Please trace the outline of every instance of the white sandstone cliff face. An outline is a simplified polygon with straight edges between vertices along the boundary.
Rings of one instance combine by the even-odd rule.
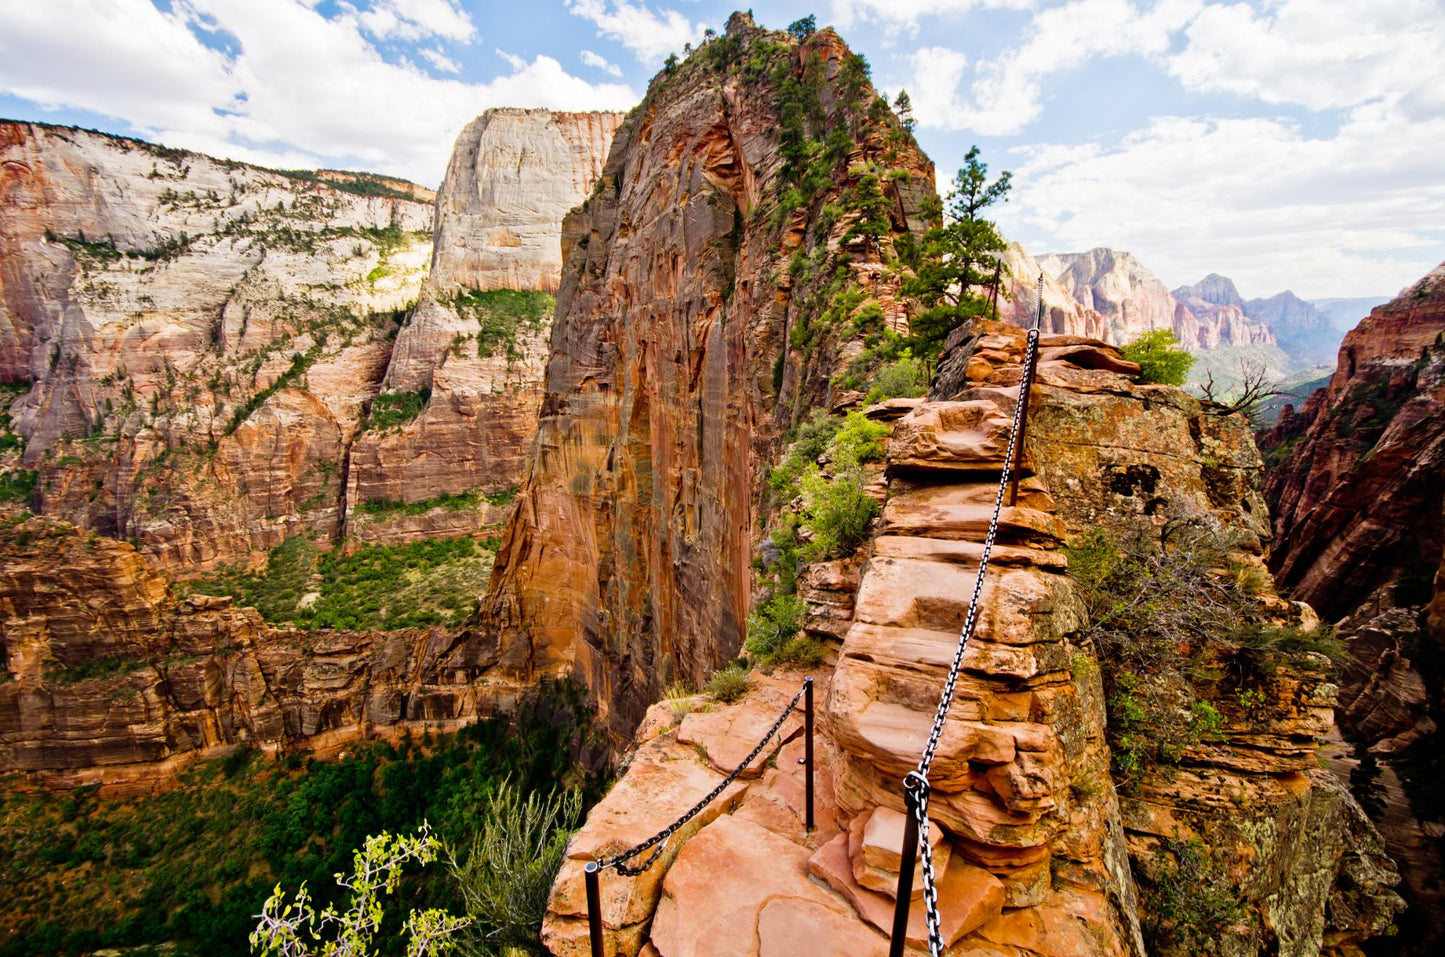
[[[0,380],[30,388],[8,405],[8,429],[25,440],[23,462],[12,452],[2,463],[39,473],[32,506],[112,536],[132,539],[167,571],[196,571],[252,556],[300,533],[335,540],[352,530],[375,542],[467,533],[504,517],[495,509],[478,509],[458,526],[456,512],[391,519],[348,515],[357,500],[416,501],[473,490],[499,491],[516,484],[533,435],[550,310],[503,347],[479,356],[477,318],[452,306],[457,293],[498,289],[555,290],[559,281],[561,219],[591,189],[619,115],[506,110],[485,114],[464,131],[436,209],[428,192],[408,183],[374,178],[372,196],[336,189],[337,174],[297,177],[120,138],[36,124],[0,123]],[[378,429],[367,416],[381,392],[415,392],[410,420]],[[432,227],[446,240],[433,256]]]

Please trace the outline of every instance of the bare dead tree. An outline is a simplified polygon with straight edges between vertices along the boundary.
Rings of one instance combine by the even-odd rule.
[[[1249,421],[1252,428],[1260,428],[1267,424],[1262,419],[1268,399],[1280,396],[1293,396],[1289,391],[1279,388],[1279,383],[1268,376],[1263,365],[1239,359],[1240,382],[1229,387],[1216,383],[1212,371],[1206,372],[1206,378],[1199,386],[1202,398],[1218,406],[1217,415],[1243,414]]]

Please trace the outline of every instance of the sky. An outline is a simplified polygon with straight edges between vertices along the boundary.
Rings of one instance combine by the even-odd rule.
[[[811,13],[869,59],[876,88],[911,95],[920,143],[937,164],[942,190],[974,143],[993,172],[1012,170],[1014,188],[994,216],[1006,236],[1038,254],[1104,246],[1131,251],[1172,289],[1217,271],[1234,279],[1246,299],[1290,289],[1303,298],[1391,295],[1445,260],[1445,0],[822,0],[754,4],[758,23],[776,29]],[[456,135],[471,118],[491,106],[540,106],[565,110],[630,109],[667,55],[723,27],[735,4],[694,0],[0,0],[0,116],[84,126],[264,165],[372,170],[438,186]]]

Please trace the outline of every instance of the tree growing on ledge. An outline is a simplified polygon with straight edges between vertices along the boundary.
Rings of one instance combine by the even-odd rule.
[[[980,160],[980,149],[974,145],[968,152],[941,209],[943,223],[927,231],[916,246],[900,250],[906,265],[912,266],[914,274],[904,285],[904,293],[917,299],[924,310],[913,319],[911,345],[915,353],[930,361],[938,355],[949,333],[966,319],[984,314],[986,304],[985,288],[994,280],[995,255],[1006,247],[994,223],[983,215],[992,204],[1006,200],[1011,184],[1011,172],[1005,171],[990,183],[987,165]]]

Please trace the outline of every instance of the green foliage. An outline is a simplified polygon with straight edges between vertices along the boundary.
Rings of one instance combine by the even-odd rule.
[[[1007,246],[994,223],[983,216],[990,205],[1007,200],[1012,174],[1006,171],[989,183],[987,165],[980,160],[980,149],[976,145],[969,150],[942,207],[938,211],[945,214],[943,223],[927,231],[916,248],[908,249],[904,261],[915,270],[904,286],[904,292],[918,300],[924,311],[915,319],[909,344],[916,354],[931,362],[938,355],[950,331],[966,319],[983,314],[986,306],[981,290],[993,280],[994,262],[992,256]]]
[[[552,886],[564,860],[569,834],[581,821],[582,795],[575,790],[527,794],[504,780],[483,810],[478,830],[460,863],[453,855],[450,864],[471,924],[459,939],[465,954],[489,955],[499,950],[541,955],[547,953],[540,943],[540,932]]]
[[[491,493],[479,491],[442,495],[409,503],[387,499],[368,500],[357,503],[353,511],[359,514],[384,515],[404,514],[419,515],[438,509],[457,511],[478,509],[483,501],[497,508],[512,503],[517,491],[516,486],[502,491]]]
[[[509,361],[517,361],[522,355],[517,342],[519,331],[538,332],[555,311],[555,298],[548,293],[536,291],[494,290],[486,291],[469,290],[457,294],[450,303],[458,313],[472,318],[478,323],[477,342],[477,353],[480,358],[504,354]]]
[[[69,249],[77,258],[84,261],[107,262],[119,260],[123,255],[116,247],[112,238],[107,237],[103,240],[88,241],[82,230],[75,238],[58,235],[47,229],[45,235],[47,241],[60,243]]]
[[[791,639],[798,633],[807,610],[805,602],[794,593],[777,593],[759,603],[748,619],[748,634],[746,644],[749,654],[760,659],[767,659],[774,655]]]
[[[39,481],[39,472],[34,470],[13,469],[0,473],[0,501],[18,504],[27,504]]]
[[[786,29],[787,34],[795,41],[802,42],[812,35],[817,30],[816,15],[810,14],[790,23]]]
[[[1175,947],[1185,954],[1215,954],[1221,952],[1221,946],[1230,936],[1230,930],[1243,916],[1243,909],[1237,898],[1237,889],[1226,871],[1197,839],[1164,838],[1145,869],[1146,879],[1140,882],[1140,917],[1152,950],[1162,947]]]
[[[381,928],[383,913],[381,895],[392,895],[400,885],[403,867],[407,862],[432,863],[441,847],[424,822],[416,836],[381,834],[370,836],[355,853],[351,875],[335,874],[337,886],[350,892],[350,903],[341,911],[333,904],[322,909],[314,906],[304,881],[291,901],[279,884],[263,906],[258,925],[249,938],[253,953],[277,957],[309,957],[315,953],[327,957],[364,957],[372,953],[373,940]],[[410,912],[403,930],[409,955],[447,952],[451,947],[449,936],[468,925],[467,919],[454,917],[439,909]]]
[[[303,537],[295,536],[270,552],[266,568],[259,573],[233,567],[191,582],[190,589],[197,593],[231,595],[241,604],[255,607],[268,622],[302,628],[385,629],[458,624],[473,610],[475,599],[486,590],[497,541],[427,539],[402,545],[361,545],[349,554],[322,552]]]
[[[822,643],[814,639],[801,636],[795,636],[786,642],[761,663],[765,668],[782,667],[806,670],[817,667],[824,661],[826,651]]]
[[[1254,721],[1265,700],[1254,684],[1270,677],[1279,665],[1307,659],[1316,668],[1319,654],[1338,656],[1344,649],[1327,628],[1310,631],[1271,623],[1257,586],[1229,570],[1232,538],[1213,524],[1175,521],[1160,529],[1141,527],[1121,536],[1098,528],[1084,535],[1068,551],[1069,569],[1088,614],[1085,636],[1095,644],[1104,667],[1109,741],[1120,786],[1128,791],[1151,766],[1179,764],[1190,747],[1220,739],[1225,721],[1220,709],[1227,706]]]
[[[432,393],[428,387],[417,391],[387,392],[379,394],[373,399],[367,419],[367,427],[379,429],[398,428],[414,420],[426,406]]]
[[[897,360],[881,367],[878,371],[874,382],[865,399],[866,404],[873,404],[897,397],[919,397],[927,392],[929,384],[928,374],[924,363],[911,355],[911,351],[905,350],[904,354]]]
[[[515,715],[486,718],[452,735],[350,745],[339,761],[318,761],[295,753],[269,758],[252,750],[240,769],[230,760],[199,762],[182,773],[177,787],[163,794],[98,801],[93,787],[55,794],[11,787],[0,788],[0,882],[8,896],[0,914],[0,956],[13,957],[90,953],[102,948],[176,944],[176,957],[244,957],[248,935],[275,885],[309,887],[318,907],[345,903],[331,876],[348,870],[369,835],[407,833],[429,820],[438,839],[454,848],[469,848],[493,796],[506,781],[523,796],[569,788],[582,792],[584,807],[599,799],[605,787],[607,744],[578,685],[549,681],[520,701]],[[405,910],[438,906],[459,914],[462,902],[447,873],[432,869],[404,879],[396,895],[382,901],[384,912],[376,950],[400,957]]]
[[[714,673],[705,686],[704,693],[715,700],[725,703],[734,703],[746,695],[751,688],[753,683],[747,671],[740,667],[732,666]]]
[[[91,660],[63,667],[53,662],[46,662],[45,677],[49,682],[61,684],[74,684],[84,681],[107,678],[131,673],[146,666],[146,660],[130,657],[111,657]]]
[[[803,525],[813,533],[806,553],[811,561],[850,555],[867,537],[873,521],[879,513],[879,504],[865,490],[865,477],[861,469],[854,466],[835,471],[831,481],[825,479],[816,471],[805,473],[801,480],[804,499]]]
[[[249,398],[246,403],[234,411],[224,434],[230,435],[256,411],[260,408],[274,395],[281,390],[295,385],[314,362],[320,357],[322,347],[319,343],[314,345],[304,353],[293,353],[291,365],[269,385]]]
[[[1184,386],[1188,373],[1195,360],[1193,356],[1182,348],[1173,331],[1168,329],[1155,329],[1141,335],[1120,349],[1123,357],[1139,364],[1141,368],[1140,382]]]
[[[803,472],[821,457],[842,425],[842,420],[829,415],[821,409],[814,409],[807,420],[800,424],[788,454],[781,463],[769,473],[769,484],[774,492],[789,499],[797,494],[797,483]]]
[[[396,199],[419,202],[414,192],[407,188],[414,185],[405,180],[364,172],[321,170],[275,170],[288,178],[318,184],[336,190],[360,196]]]

